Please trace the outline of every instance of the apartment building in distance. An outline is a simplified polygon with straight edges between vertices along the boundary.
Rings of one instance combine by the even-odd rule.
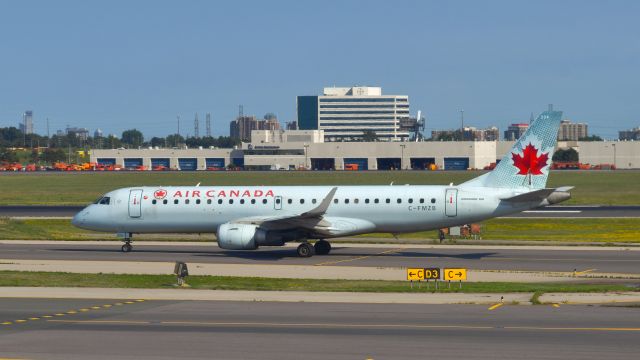
[[[588,137],[588,125],[585,123],[574,123],[569,120],[562,120],[561,123],[558,134],[558,141],[577,141],[584,138]]]

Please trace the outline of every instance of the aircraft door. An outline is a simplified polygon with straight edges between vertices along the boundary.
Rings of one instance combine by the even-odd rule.
[[[143,190],[139,189],[131,190],[130,189],[130,193],[128,205],[129,216],[133,218],[137,218],[141,217],[141,206],[142,194]]]
[[[453,217],[457,216],[457,194],[458,190],[456,189],[448,189],[446,190],[445,201],[445,212],[446,216]]]
[[[282,196],[275,196],[274,201],[274,209],[277,210],[281,210],[282,208]]]

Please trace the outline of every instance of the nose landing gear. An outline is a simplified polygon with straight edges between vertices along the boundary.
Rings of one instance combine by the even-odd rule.
[[[132,251],[132,247],[133,248],[129,241],[128,241],[121,247],[121,251],[126,253]]]
[[[118,233],[118,237],[122,237],[122,240],[125,244],[121,247],[121,251],[125,253],[130,252],[132,251],[133,247],[131,244],[132,233]]]

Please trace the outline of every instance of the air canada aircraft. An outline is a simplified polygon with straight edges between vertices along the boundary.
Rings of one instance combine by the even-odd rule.
[[[298,241],[297,254],[302,257],[330,254],[331,246],[328,239],[375,232],[400,233],[423,231],[467,224],[560,202],[570,198],[569,187],[545,188],[562,113],[558,111],[546,111],[539,116],[492,171],[458,185],[436,186],[397,185],[377,186],[199,186],[135,187],[118,189],[108,193],[75,215],[71,224],[81,228],[98,231],[118,233],[123,239],[122,252],[132,251],[132,235],[142,233],[216,233],[219,248],[234,250],[253,250],[263,246],[282,246],[287,242]]]

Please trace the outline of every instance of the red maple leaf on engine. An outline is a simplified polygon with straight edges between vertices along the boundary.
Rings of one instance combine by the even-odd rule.
[[[541,153],[538,157],[538,150],[530,142],[523,150],[523,155],[521,156],[515,153],[512,153],[512,159],[514,164],[519,170],[517,174],[524,175],[542,175],[541,169],[548,165],[548,153]]]

